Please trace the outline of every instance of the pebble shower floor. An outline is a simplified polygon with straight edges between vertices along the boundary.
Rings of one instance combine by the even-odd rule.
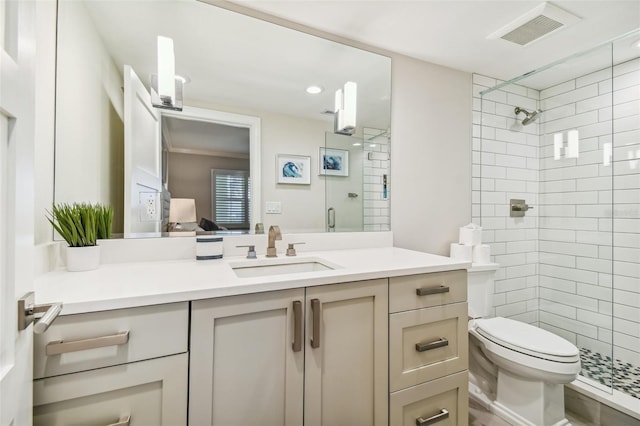
[[[582,366],[581,375],[597,381],[606,386],[611,387],[611,372],[612,358],[587,349],[581,348],[580,351]],[[613,371],[613,387],[614,389],[640,399],[640,366],[636,366],[619,360],[615,360]]]

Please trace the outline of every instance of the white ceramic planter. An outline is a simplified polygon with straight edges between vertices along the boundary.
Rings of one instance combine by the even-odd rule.
[[[98,268],[100,264],[100,246],[96,245],[97,246],[73,247],[66,246],[66,262],[67,270],[72,272],[93,270]]]

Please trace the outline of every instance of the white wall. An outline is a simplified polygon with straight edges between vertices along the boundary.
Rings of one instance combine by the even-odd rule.
[[[394,245],[401,247],[449,256],[449,243],[458,240],[458,228],[471,221],[471,74],[436,65],[399,55],[393,55],[392,62],[391,171],[393,180],[391,202],[391,228],[394,234]]]
[[[56,24],[55,20],[56,8],[55,2],[39,2],[37,9],[37,38],[36,43],[37,49],[36,62],[36,92],[35,111],[37,124],[35,131],[36,154],[35,159],[35,179],[37,183],[35,190],[34,221],[34,238],[37,243],[50,241],[52,237],[52,229],[50,224],[44,220],[45,211],[50,210],[53,198],[54,186],[53,176],[54,170],[54,137],[55,101],[55,64]]]
[[[121,229],[123,204],[123,168],[117,169],[116,164],[122,164],[123,152],[123,133],[122,114],[123,102],[121,70],[117,69],[98,34],[83,2],[59,2],[59,8],[65,8],[58,16],[65,21],[58,27],[58,59],[56,113],[56,145],[55,149],[56,163],[56,202],[98,202],[111,204],[117,213],[114,217],[114,230]]]

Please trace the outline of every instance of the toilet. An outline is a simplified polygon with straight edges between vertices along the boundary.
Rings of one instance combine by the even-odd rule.
[[[564,384],[574,381],[581,369],[578,348],[566,340],[550,332],[522,322],[500,317],[490,317],[493,304],[493,288],[497,264],[476,265],[468,271],[469,337],[469,370],[470,374],[469,393],[470,398],[513,425],[542,426],[560,426],[571,425],[564,415]]]

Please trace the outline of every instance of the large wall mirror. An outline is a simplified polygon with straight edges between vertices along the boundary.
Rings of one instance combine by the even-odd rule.
[[[269,23],[196,0],[156,1],[58,0],[56,106],[55,202],[102,202],[115,206],[114,234],[129,237],[159,236],[171,228],[170,211],[181,200],[195,200],[196,222],[176,229],[188,230],[203,218],[236,232],[252,232],[256,223],[278,224],[284,232],[363,231],[389,229],[390,75],[390,58]],[[147,104],[141,92],[149,91],[151,75],[157,73],[157,35],[169,37],[174,40],[176,73],[186,78],[183,112],[156,109]],[[334,93],[348,81],[357,82],[357,129],[353,136],[334,135]],[[305,168],[301,182],[282,178],[282,164],[289,162]],[[132,193],[131,178],[139,169],[154,176],[156,183],[142,184]],[[146,115],[154,118],[143,129],[134,129],[130,120]],[[322,158],[347,162],[341,170],[326,170]],[[312,84],[322,89],[317,95],[306,92]],[[226,217],[223,212],[231,204],[236,209]]]

